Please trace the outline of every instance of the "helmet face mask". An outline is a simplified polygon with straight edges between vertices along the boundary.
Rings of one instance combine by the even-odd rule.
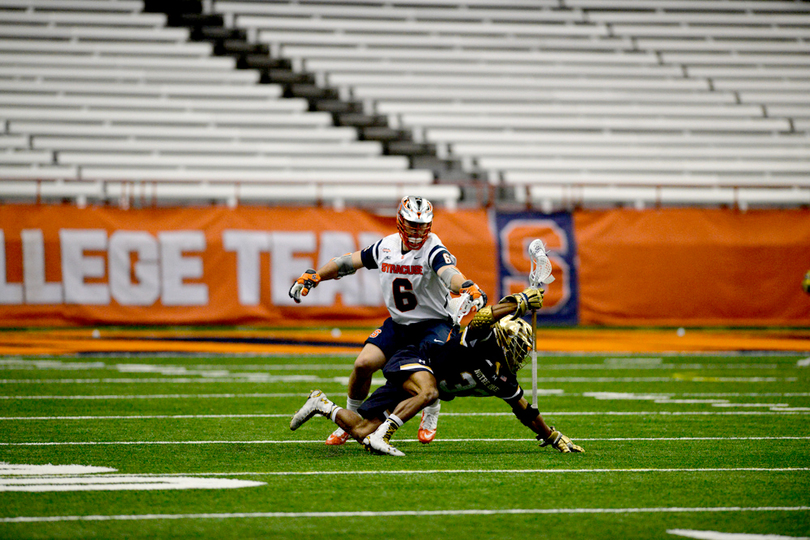
[[[493,328],[497,341],[503,352],[508,369],[515,375],[523,367],[531,350],[533,342],[531,326],[523,319],[509,316],[502,319],[495,324]]]
[[[409,250],[416,250],[421,249],[430,234],[433,217],[433,211],[432,204],[426,199],[418,197],[408,196],[402,199],[398,208],[397,215],[397,227],[404,246]]]

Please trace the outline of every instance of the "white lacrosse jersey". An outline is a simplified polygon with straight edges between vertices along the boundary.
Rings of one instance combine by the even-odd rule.
[[[456,264],[456,259],[450,253],[435,234],[430,233],[421,249],[402,252],[402,244],[399,233],[389,235],[361,251],[364,267],[379,270],[379,278],[384,301],[394,322],[406,325],[430,319],[446,319],[451,316],[447,307],[450,299],[449,292],[437,273],[440,268]]]

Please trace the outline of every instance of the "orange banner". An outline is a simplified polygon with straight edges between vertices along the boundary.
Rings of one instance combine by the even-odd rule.
[[[287,324],[378,325],[386,316],[375,272],[364,270],[340,280],[324,282],[297,306],[288,296],[289,285],[307,268],[317,268],[335,256],[358,250],[395,231],[395,219],[357,210],[336,211],[312,208],[165,208],[124,210],[99,207],[83,208],[52,205],[3,205],[0,210],[0,325],[5,327],[77,325],[82,324],[113,325]],[[458,259],[458,268],[487,291],[495,291],[496,260],[483,254],[496,253],[485,210],[448,212],[437,208],[433,229]]]
[[[334,256],[360,249],[395,230],[395,219],[359,210],[336,211],[312,208],[164,208],[128,210],[50,205],[0,205],[0,327],[95,325],[259,325],[376,326],[386,317],[376,273],[364,270],[340,280],[324,282],[298,306],[286,294],[293,281],[307,268],[320,266]],[[575,211],[576,263],[570,271],[579,288],[578,317],[581,324],[665,326],[810,326],[810,297],[800,289],[801,278],[810,266],[810,210],[739,211],[715,209],[669,209],[661,210]],[[458,259],[458,267],[496,301],[499,247],[486,210],[449,212],[437,208],[434,230]],[[549,299],[553,302],[554,287],[568,282],[559,280],[549,286]]]
[[[579,258],[580,322],[584,324],[690,326],[713,325],[810,326],[810,297],[801,290],[801,279],[810,266],[810,210],[768,210],[742,212],[729,209],[659,209],[645,210],[580,211],[574,214]]]

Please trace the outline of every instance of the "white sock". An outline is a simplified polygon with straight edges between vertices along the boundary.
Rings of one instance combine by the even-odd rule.
[[[398,428],[402,426],[405,423],[395,415],[391,414],[390,416],[389,414],[387,421],[388,421],[393,424]]]
[[[362,399],[358,400],[347,397],[347,404],[346,408],[350,411],[356,412],[359,408],[363,401]]]
[[[329,419],[334,422],[335,422],[336,416],[339,411],[342,410],[342,407],[335,405],[334,406],[332,410],[329,415]]]
[[[437,399],[433,404],[426,407],[424,409],[425,412],[432,415],[438,415],[440,411],[441,405],[441,401]]]

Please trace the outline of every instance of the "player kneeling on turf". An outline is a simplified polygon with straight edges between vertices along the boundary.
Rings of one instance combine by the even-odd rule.
[[[517,372],[524,365],[532,343],[531,326],[519,317],[542,306],[542,290],[527,289],[522,292],[505,297],[497,305],[480,310],[463,331],[454,330],[449,341],[442,344],[428,343],[407,347],[395,353],[382,370],[387,383],[375,391],[360,407],[357,412],[348,411],[334,404],[320,390],[313,391],[305,405],[293,416],[290,429],[295,430],[316,414],[328,417],[369,450],[378,453],[399,456],[405,455],[390,444],[391,437],[398,428],[436,398],[446,401],[462,396],[497,396],[505,401],[519,420],[536,434],[541,446],[551,446],[563,453],[585,451],[554,428],[548,426],[537,410],[529,405],[517,380]]]

